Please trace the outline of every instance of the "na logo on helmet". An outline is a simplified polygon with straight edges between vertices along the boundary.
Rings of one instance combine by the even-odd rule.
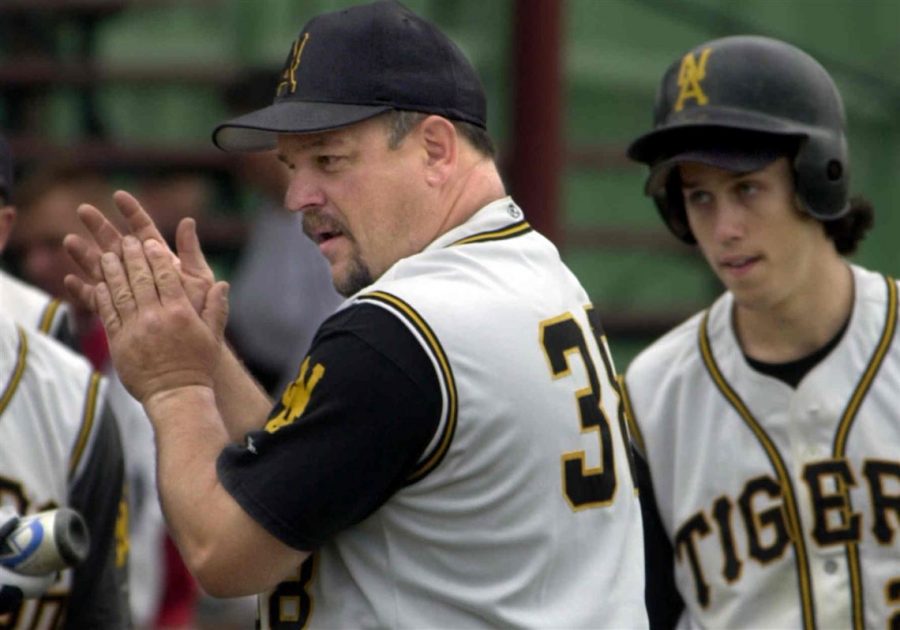
[[[292,47],[291,54],[282,73],[281,80],[278,85],[276,91],[276,96],[282,96],[286,93],[292,94],[297,90],[296,72],[300,62],[304,48],[310,36],[309,33],[304,33],[303,36],[294,42]]]
[[[701,87],[701,83],[706,77],[706,64],[712,48],[706,48],[701,51],[699,59],[692,53],[686,54],[682,60],[678,75],[677,83],[680,89],[677,100],[674,106],[674,111],[682,111],[685,101],[694,98],[699,106],[708,104],[708,98]]]

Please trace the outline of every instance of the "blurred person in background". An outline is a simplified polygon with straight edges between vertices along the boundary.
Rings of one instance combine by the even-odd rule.
[[[71,319],[70,308],[67,303],[40,289],[25,282],[7,270],[0,268],[0,304],[7,313],[22,324],[59,339],[71,347],[75,346],[74,333],[74,323]],[[11,150],[5,139],[0,136],[0,255],[4,251],[11,235],[16,218],[16,210],[11,198],[13,178],[13,162]]]
[[[343,300],[334,288],[329,268],[314,242],[303,234],[301,216],[284,208],[283,201],[289,179],[289,170],[276,156],[275,150],[255,153],[238,153],[232,155],[237,183],[249,197],[250,236],[241,253],[231,279],[231,298],[227,337],[248,368],[270,395],[276,395],[294,378],[318,328]],[[277,84],[278,72],[258,68],[241,75],[226,91],[225,101],[234,114],[260,108],[271,102],[271,86]]]
[[[69,313],[71,335],[62,334],[65,342],[88,359],[94,368],[109,378],[109,402],[119,423],[125,455],[131,557],[129,565],[132,617],[138,627],[178,627],[188,625],[192,619],[197,588],[166,535],[156,488],[153,435],[142,407],[123,388],[110,362],[106,336],[101,323],[93,313],[67,303],[59,309]],[[30,290],[48,296],[46,300],[57,301],[65,297],[62,279],[76,267],[62,246],[62,238],[69,231],[83,229],[74,212],[80,200],[91,199],[106,211],[109,205],[110,185],[100,173],[66,164],[56,164],[34,171],[16,189],[16,207],[3,210],[4,215],[14,214],[15,222],[4,220],[3,225],[11,235],[9,262],[23,278],[38,288]]]
[[[14,273],[58,302],[65,298],[62,278],[75,265],[61,247],[61,239],[68,229],[77,228],[77,220],[70,216],[72,199],[87,195],[91,198],[100,200],[109,188],[100,176],[88,172],[60,166],[47,168],[23,181],[16,189],[15,224],[9,224],[7,261]],[[71,341],[74,348],[86,356],[96,368],[102,370],[108,356],[105,334],[99,322],[93,314],[68,304],[69,331],[74,337]]]
[[[71,341],[65,307],[56,298],[0,270],[0,432],[0,506],[22,517],[58,507],[72,507],[84,518],[90,543],[87,557],[73,569],[64,570],[55,577],[24,577],[0,568],[0,628],[34,628],[51,617],[56,627],[117,629],[130,627],[129,595],[129,510],[120,429],[129,419],[114,417],[118,412],[113,403],[116,387],[126,396],[124,389],[96,373],[86,360],[50,336],[57,335]],[[13,183],[13,159],[8,143],[0,137],[0,252],[5,250],[17,213],[12,203]],[[142,413],[140,407],[131,406],[130,411]]]
[[[187,217],[198,219],[207,215],[215,197],[214,187],[210,178],[202,173],[177,169],[158,169],[141,175],[136,185],[136,189],[141,196],[145,208],[159,227],[162,234],[169,242],[173,242],[176,226],[181,219]],[[110,204],[107,196],[107,207]]]

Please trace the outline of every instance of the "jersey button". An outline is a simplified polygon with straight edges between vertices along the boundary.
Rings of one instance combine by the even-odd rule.
[[[838,564],[834,559],[830,559],[825,562],[824,568],[827,574],[833,574],[837,572],[838,568]]]

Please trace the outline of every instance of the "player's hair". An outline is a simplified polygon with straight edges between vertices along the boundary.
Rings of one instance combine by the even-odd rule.
[[[843,255],[850,255],[856,252],[858,246],[865,236],[866,232],[874,226],[874,208],[871,202],[860,196],[854,196],[849,199],[850,210],[840,218],[828,221],[821,221],[828,236],[833,241],[838,252]]]
[[[430,114],[407,110],[393,110],[385,114],[389,129],[388,145],[392,149],[398,148],[405,137],[423,120]],[[458,133],[464,137],[480,154],[492,159],[496,157],[496,150],[493,142],[486,130],[467,122],[455,120],[451,120]]]
[[[25,177],[16,192],[16,206],[20,215],[27,214],[32,207],[51,193],[59,189],[71,189],[74,197],[95,206],[109,216],[113,216],[117,214],[112,203],[112,193],[114,189],[100,172],[68,161],[60,161],[48,163],[31,172]]]

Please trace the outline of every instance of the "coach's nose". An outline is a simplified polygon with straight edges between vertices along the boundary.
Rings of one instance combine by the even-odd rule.
[[[305,210],[318,208],[325,204],[326,196],[316,177],[308,172],[297,169],[292,172],[285,195],[285,206],[288,210],[301,212]]]

